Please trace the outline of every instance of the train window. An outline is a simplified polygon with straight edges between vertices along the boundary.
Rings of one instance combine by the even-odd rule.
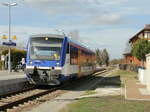
[[[78,48],[76,48],[72,46],[70,46],[70,64],[75,65],[79,64],[78,63]]]
[[[92,56],[89,52],[85,51],[82,50],[82,65],[85,66],[91,66],[92,62],[93,64],[92,57]]]
[[[31,52],[30,50],[31,54],[31,59],[35,59],[39,60],[37,59],[44,60],[60,60],[60,55],[62,43],[62,39],[48,38],[44,38],[44,40],[42,36],[40,39],[40,37],[38,38],[32,38],[31,41]]]

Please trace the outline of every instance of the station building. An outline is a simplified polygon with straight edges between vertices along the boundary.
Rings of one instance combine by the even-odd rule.
[[[137,41],[137,40],[141,39],[145,39],[150,40],[150,24],[146,24],[144,28],[136,34],[131,38],[130,37],[129,44],[131,45],[131,49]],[[130,49],[130,51],[123,54],[124,56],[124,64],[133,64],[139,66],[143,65],[142,64],[142,62],[136,58],[137,57],[132,56],[131,51]]]

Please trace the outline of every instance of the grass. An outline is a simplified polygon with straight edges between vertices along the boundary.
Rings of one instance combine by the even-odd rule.
[[[122,77],[135,77],[137,73],[135,72],[122,70],[118,70],[114,71],[111,75],[112,76],[117,76],[115,75],[119,76],[118,75]]]
[[[60,112],[150,112],[150,102],[146,101],[133,101],[125,100],[124,96],[120,96],[122,95],[118,96],[110,96],[96,97],[84,98],[80,99],[77,101],[71,104],[70,104],[63,110]],[[123,78],[134,78],[138,75],[134,72],[121,70],[115,70],[110,76],[106,78],[98,84],[96,86],[94,89],[101,87],[112,85],[114,85],[120,87],[124,87],[124,81],[120,79]],[[85,95],[94,94],[95,91],[93,90],[89,90],[85,92]]]
[[[93,90],[88,90],[81,96],[90,95],[98,93],[97,92]]]
[[[124,87],[123,84],[124,86],[124,82],[125,80],[137,78],[137,73],[132,71],[118,70],[115,71],[111,73],[113,74],[110,75],[111,77],[120,76],[121,83],[121,87]]]
[[[68,105],[68,108],[65,109],[61,112],[149,112],[150,103],[145,101],[128,101],[124,99],[124,96],[105,96],[107,97],[87,98],[81,99],[78,101],[74,103]]]

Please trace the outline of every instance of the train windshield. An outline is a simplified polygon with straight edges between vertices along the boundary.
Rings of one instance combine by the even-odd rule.
[[[39,37],[41,38],[37,37],[39,38],[32,38],[31,41],[31,59],[47,60],[60,60],[61,47],[62,43],[62,39],[52,38],[45,38]]]

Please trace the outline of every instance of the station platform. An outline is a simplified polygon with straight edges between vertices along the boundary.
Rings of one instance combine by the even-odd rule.
[[[25,87],[27,83],[27,79],[25,74],[23,73],[25,72],[20,71],[22,72],[11,72],[9,75],[8,71],[0,71],[0,94],[4,94],[10,92],[19,90]]]
[[[146,101],[150,101],[150,91],[148,91],[146,85],[141,84],[137,79],[133,78],[129,78],[125,80],[125,98],[128,100],[136,100],[143,101],[141,100]]]

